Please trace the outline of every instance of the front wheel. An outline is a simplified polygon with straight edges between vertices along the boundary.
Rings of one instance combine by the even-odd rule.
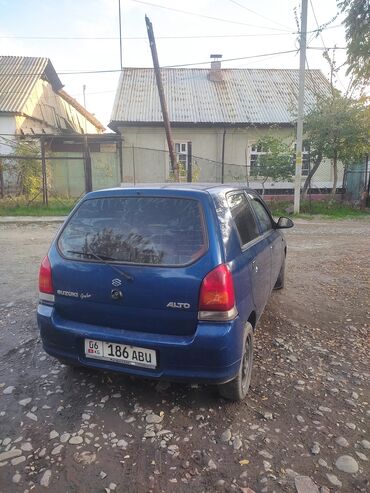
[[[284,288],[285,282],[285,256],[278,276],[277,280],[273,289],[275,290],[279,290]]]
[[[243,352],[239,371],[237,376],[231,381],[219,386],[219,393],[223,398],[234,401],[240,401],[244,399],[248,392],[251,380],[253,359],[253,329],[251,324],[247,322],[244,335],[243,344]]]

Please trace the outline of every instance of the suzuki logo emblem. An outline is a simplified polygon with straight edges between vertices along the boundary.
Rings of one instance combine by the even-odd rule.
[[[116,287],[121,286],[122,282],[120,279],[116,278],[112,280],[112,285]]]

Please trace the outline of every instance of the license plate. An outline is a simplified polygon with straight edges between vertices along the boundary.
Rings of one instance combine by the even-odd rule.
[[[89,358],[118,362],[130,365],[151,368],[156,368],[157,364],[156,359],[156,351],[149,349],[133,346],[115,343],[96,340],[85,339],[85,356]]]

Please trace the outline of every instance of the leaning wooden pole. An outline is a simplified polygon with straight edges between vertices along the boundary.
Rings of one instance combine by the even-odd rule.
[[[145,16],[145,20],[147,28],[149,42],[151,50],[154,69],[162,113],[164,123],[172,170],[176,181],[179,181],[179,172],[172,134],[167,105],[164,93],[156,46],[152,24],[147,16]]]

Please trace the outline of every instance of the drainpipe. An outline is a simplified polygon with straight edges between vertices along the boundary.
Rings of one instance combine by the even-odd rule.
[[[221,183],[224,183],[224,164],[225,146],[226,128],[225,128],[223,132],[222,149],[222,160],[221,164],[222,168],[221,167],[222,174],[221,179]]]

